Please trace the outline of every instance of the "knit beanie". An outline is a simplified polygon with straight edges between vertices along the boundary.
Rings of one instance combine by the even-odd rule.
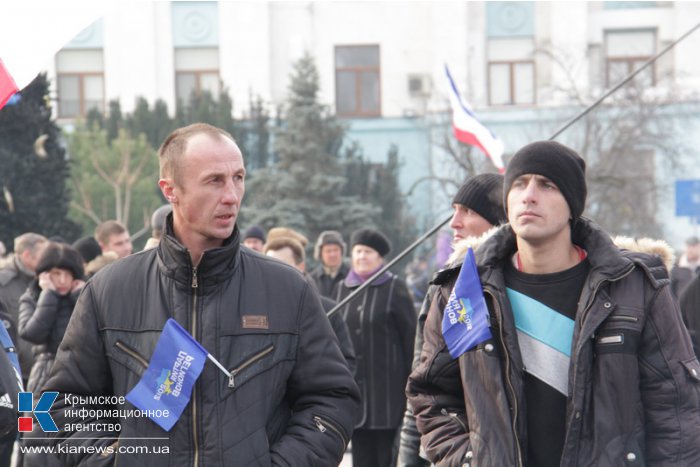
[[[351,236],[351,248],[358,244],[361,245],[367,246],[377,251],[381,257],[385,257],[391,250],[391,245],[389,240],[385,235],[378,231],[373,229],[361,229],[353,232]]]
[[[97,241],[93,236],[85,236],[75,241],[71,246],[78,251],[82,257],[84,262],[88,263],[94,259],[98,256],[102,254],[102,250]]]
[[[578,219],[584,210],[587,193],[585,177],[585,162],[574,150],[554,141],[538,141],[527,145],[520,149],[513,157],[506,168],[503,195],[504,204],[507,210],[507,197],[512,184],[515,179],[525,174],[535,174],[544,176],[551,180],[558,188],[567,202],[574,220]]]
[[[255,238],[265,242],[266,238],[264,230],[260,226],[254,225],[244,230],[242,240],[249,238]]]
[[[322,231],[315,244],[314,249],[314,257],[317,261],[321,261],[321,251],[322,247],[329,244],[333,244],[337,245],[341,247],[341,256],[345,256],[347,246],[342,237],[342,235],[340,232],[333,230]]]
[[[453,204],[460,204],[472,210],[488,221],[492,225],[496,226],[507,222],[505,211],[503,205],[503,182],[504,178],[501,174],[484,173],[469,178],[462,184],[453,200]]]
[[[50,242],[41,254],[36,267],[36,276],[43,272],[49,271],[54,268],[64,269],[70,271],[74,279],[83,279],[84,275],[83,258],[77,250],[70,246],[65,244]]]

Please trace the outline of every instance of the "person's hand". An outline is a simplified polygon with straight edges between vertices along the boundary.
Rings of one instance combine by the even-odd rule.
[[[38,277],[39,281],[39,287],[43,290],[50,290],[55,291],[55,286],[52,281],[50,277],[50,272],[46,271],[41,273],[40,273]]]
[[[85,285],[85,282],[86,281],[77,279],[73,281],[72,284],[71,292],[74,292],[80,289]]]

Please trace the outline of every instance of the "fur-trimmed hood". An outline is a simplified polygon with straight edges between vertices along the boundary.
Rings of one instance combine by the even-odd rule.
[[[675,261],[675,256],[673,248],[665,241],[646,237],[638,238],[623,236],[613,236],[612,240],[615,246],[622,250],[627,250],[633,252],[649,254],[659,256],[666,268],[670,271]],[[495,227],[489,230],[479,237],[469,237],[461,240],[454,245],[454,250],[448,259],[446,267],[451,268],[460,265],[463,261],[467,251],[470,247],[475,250],[484,243],[497,232],[503,229],[510,230],[509,223],[499,227]]]

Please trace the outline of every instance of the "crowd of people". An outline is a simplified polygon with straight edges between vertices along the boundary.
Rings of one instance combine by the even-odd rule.
[[[307,270],[306,255],[312,244],[304,233],[285,226],[239,228],[237,218],[245,191],[245,165],[241,151],[228,132],[199,123],[175,130],[159,148],[160,188],[168,203],[152,213],[152,235],[143,251],[135,255],[127,227],[113,220],[100,223],[93,234],[71,244],[34,233],[21,234],[0,266],[0,312],[6,332],[5,350],[18,364],[0,364],[0,369],[22,368],[17,384],[39,397],[44,390],[60,392],[51,413],[59,427],[74,421],[65,409],[97,410],[90,397],[124,396],[141,380],[167,319],[175,319],[231,373],[228,378],[212,363],[203,368],[184,412],[169,433],[147,419],[115,417],[112,429],[24,433],[19,443],[25,446],[66,443],[74,446],[112,448],[109,454],[85,449],[74,452],[15,454],[16,465],[37,466],[129,463],[136,465],[255,465],[338,466],[350,443],[354,467],[659,465],[700,466],[700,366],[697,355],[700,332],[700,240],[691,236],[678,262],[664,241],[612,237],[583,215],[587,194],[585,163],[573,149],[551,141],[528,144],[513,156],[504,175],[482,174],[466,179],[452,199],[453,256],[435,271],[426,271],[426,260],[405,280],[389,270],[376,277],[393,251],[390,239],[374,227],[355,230],[346,240],[338,230],[323,231],[313,243],[314,268]],[[444,335],[445,309],[454,301],[467,317],[477,305],[454,295],[469,249],[473,249],[490,333],[455,357]],[[18,432],[0,430],[0,465],[9,465]],[[123,452],[118,447],[146,445],[151,450]]]

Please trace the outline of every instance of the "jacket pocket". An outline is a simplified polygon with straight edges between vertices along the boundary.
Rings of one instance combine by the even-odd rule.
[[[120,340],[116,340],[112,348],[112,351],[107,355],[139,376],[141,376],[148,366],[148,360],[138,351],[133,347]]]
[[[349,438],[343,429],[339,426],[326,417],[314,415],[313,420],[317,430],[323,433],[330,433],[338,439],[342,444],[342,451],[346,450],[349,442]]]
[[[220,360],[230,373],[232,377],[226,378],[222,373],[221,380],[221,388],[222,400],[243,388],[252,380],[257,380],[258,376],[265,374],[265,380],[258,381],[255,386],[256,391],[270,391],[286,384],[287,378],[293,366],[297,339],[296,335],[289,333],[255,333],[253,334],[225,335],[220,337]]]
[[[697,358],[693,358],[682,362],[681,363],[686,370],[689,376],[691,381],[692,381],[696,384],[700,384],[700,363]]]

